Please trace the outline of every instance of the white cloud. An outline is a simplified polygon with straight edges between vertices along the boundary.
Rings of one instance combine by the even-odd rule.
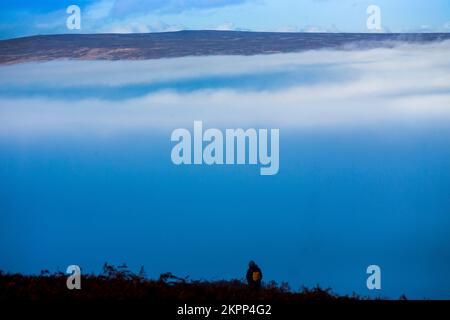
[[[295,32],[299,32],[301,31],[298,27],[294,26],[284,26],[279,28],[278,28],[274,31],[277,32],[282,32],[286,33]]]
[[[242,4],[251,0],[213,0],[215,1],[207,0],[155,0],[150,1],[134,0],[114,0],[114,15],[123,16],[132,13],[141,12],[145,14],[153,12],[174,13],[179,13],[190,10],[200,10],[223,7]]]
[[[446,22],[443,26],[443,30],[446,32],[450,32],[450,21],[448,22]]]
[[[111,33],[146,33],[150,32],[150,27],[143,23],[139,23],[135,22],[136,23],[130,23],[113,25],[106,29],[105,30],[106,32]]]
[[[239,29],[234,25],[234,24],[230,22],[226,22],[226,23],[221,24],[210,29],[212,30],[225,31],[230,31]]]
[[[86,12],[84,17],[88,19],[96,20],[99,19],[103,19],[109,16],[110,15],[115,4],[115,0],[102,0],[89,5],[85,10]]]
[[[109,23],[99,29],[101,33],[138,33],[161,32],[168,32],[184,30],[185,28],[179,25],[171,25],[166,23],[162,21],[153,21],[149,18],[144,18],[140,19],[128,19]]]
[[[245,90],[234,88],[201,89],[183,93],[173,90],[157,92],[116,101],[96,99],[75,100],[71,99],[38,97],[0,98],[0,136],[25,133],[86,132],[120,132],[125,129],[160,128],[172,128],[191,124],[193,120],[203,120],[210,126],[244,127],[260,125],[275,127],[310,128],[321,128],[357,126],[376,126],[388,123],[433,123],[439,121],[450,125],[450,62],[447,57],[450,53],[450,42],[425,45],[399,45],[391,49],[340,51],[314,51],[302,53],[244,57],[240,56],[193,57],[144,61],[118,61],[114,62],[96,61],[66,61],[15,65],[0,68],[0,85],[29,86],[34,74],[40,73],[39,83],[56,87],[87,85],[99,85],[119,86],[143,83],[157,83],[163,80],[205,79],[219,75],[237,76],[246,74],[256,75],[264,71],[290,72],[299,66],[323,66],[323,72],[329,72],[329,68],[344,75],[340,79],[298,84],[279,88],[269,88],[258,90]]]

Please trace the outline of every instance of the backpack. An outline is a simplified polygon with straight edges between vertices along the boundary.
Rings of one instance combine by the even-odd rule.
[[[253,272],[252,273],[252,280],[255,281],[255,282],[260,280],[261,279],[261,275],[259,271],[255,271]]]

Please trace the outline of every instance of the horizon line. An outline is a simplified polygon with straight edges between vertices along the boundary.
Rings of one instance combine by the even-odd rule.
[[[168,34],[188,32],[205,32],[228,33],[243,33],[286,34],[346,34],[383,35],[413,35],[428,34],[445,35],[450,34],[450,32],[387,32],[383,31],[377,32],[349,32],[341,31],[337,32],[329,31],[318,32],[306,31],[265,31],[243,30],[227,30],[205,29],[184,29],[180,30],[167,31],[145,32],[137,32],[125,33],[109,32],[87,33],[78,32],[74,33],[64,33],[42,34],[38,34],[15,37],[0,39],[0,41],[5,41],[21,39],[41,37],[60,36],[75,36],[98,35],[117,35],[121,36],[132,35],[140,35],[163,34]]]

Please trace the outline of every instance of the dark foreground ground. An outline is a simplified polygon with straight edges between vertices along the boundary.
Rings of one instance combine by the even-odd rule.
[[[141,318],[148,319],[285,319],[353,317],[363,319],[369,316],[379,318],[399,311],[403,317],[429,315],[431,311],[439,313],[438,309],[448,310],[449,302],[425,301],[409,301],[404,297],[398,300],[371,300],[355,296],[339,296],[318,287],[311,289],[304,288],[300,291],[293,291],[285,284],[268,283],[258,292],[249,290],[245,283],[239,280],[206,282],[177,277],[170,273],[160,275],[159,279],[147,279],[144,273],[134,274],[124,266],[116,267],[106,264],[101,275],[82,275],[80,290],[68,290],[66,286],[67,275],[61,272],[52,274],[44,271],[39,275],[29,276],[0,272],[0,310],[13,312],[16,316],[26,314],[35,317],[40,313],[47,318],[54,316],[59,318],[68,316],[76,318],[107,318],[111,317],[127,319]],[[201,312],[202,308],[211,308],[208,317],[204,313],[188,314],[194,310]],[[245,305],[247,311],[242,311]]]
[[[263,32],[219,31],[180,31],[176,32],[136,34],[89,34],[47,35],[27,37],[0,41],[0,64],[9,64],[32,61],[42,61],[58,59],[99,60],[136,60],[191,56],[214,55],[249,55],[279,53],[296,52],[315,49],[348,49],[361,47],[366,48],[391,46],[396,42],[418,43],[449,40],[450,33],[410,33],[406,34],[354,33],[285,33]]]
[[[116,267],[105,263],[103,273],[99,275],[81,275],[81,290],[67,290],[66,281],[69,275],[62,272],[51,274],[44,270],[40,275],[28,275],[0,273],[0,300],[41,301],[142,301],[184,303],[194,302],[199,303],[214,303],[219,302],[236,303],[246,301],[328,301],[359,300],[359,296],[336,296],[329,289],[325,290],[318,287],[311,289],[306,288],[297,292],[292,291],[286,283],[278,284],[274,282],[267,283],[258,291],[249,290],[246,284],[240,280],[220,281],[211,282],[190,280],[186,278],[181,278],[169,273],[161,274],[159,279],[147,279],[143,273],[137,274],[130,271],[124,266]]]

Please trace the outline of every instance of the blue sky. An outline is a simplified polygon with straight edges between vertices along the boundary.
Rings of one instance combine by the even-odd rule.
[[[37,1],[15,0],[2,0],[0,4],[0,39],[40,34],[67,33],[81,32],[88,33],[116,32],[120,33],[173,31],[185,29],[249,30],[256,31],[285,31],[366,32],[367,7],[372,4],[378,5],[381,9],[382,27],[385,32],[450,32],[450,2],[446,0],[284,0],[152,0],[143,1],[133,0],[47,0]],[[81,30],[68,30],[65,23],[67,18],[66,8],[74,3],[81,8],[82,26]]]

